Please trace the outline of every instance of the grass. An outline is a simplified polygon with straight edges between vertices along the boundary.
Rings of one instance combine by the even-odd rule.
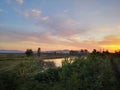
[[[119,90],[119,84],[112,68],[110,60],[111,56],[111,54],[89,54],[85,60],[82,58],[76,58],[73,63],[69,61],[66,57],[64,62],[63,60],[62,67],[55,67],[54,63],[50,62],[43,62],[42,59],[51,57],[49,58],[62,57],[67,55],[42,55],[42,58],[37,60],[34,60],[36,59],[32,57],[28,58],[23,55],[17,55],[19,54],[16,55],[9,55],[5,56],[6,55],[0,55],[0,58],[4,57],[5,58],[9,58],[8,56],[11,58],[22,58],[22,60],[15,59],[13,60],[1,60],[0,62],[0,66],[1,68],[12,67],[12,65],[14,66],[13,68],[6,72],[0,74],[0,90]],[[119,56],[115,56],[113,55],[112,57],[119,67],[120,63],[119,62],[120,58]]]
[[[34,65],[34,63],[32,62],[41,60],[45,59],[49,59],[60,58],[65,57],[65,55],[57,54],[58,55],[48,54],[42,54],[40,58],[36,58],[35,56],[31,57],[26,57],[26,55],[24,54],[0,54],[0,71],[6,71],[10,68],[12,68],[21,63],[31,63],[31,61]]]

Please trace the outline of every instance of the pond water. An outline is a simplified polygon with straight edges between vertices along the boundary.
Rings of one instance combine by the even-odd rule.
[[[61,67],[62,65],[62,61],[66,60],[64,58],[60,58],[58,59],[47,59],[43,61],[48,62],[54,62],[57,67]]]
[[[62,61],[66,60],[64,59],[66,58],[60,58],[56,59],[47,59],[43,61],[48,62],[54,62],[57,67],[61,67],[62,65]],[[68,60],[73,60],[78,57],[69,57]]]

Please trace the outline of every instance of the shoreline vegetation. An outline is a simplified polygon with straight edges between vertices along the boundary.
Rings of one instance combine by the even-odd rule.
[[[114,53],[104,52],[100,52],[95,50],[94,49],[92,53],[83,53],[78,54],[78,53],[73,51],[68,54],[60,54],[54,53],[50,54],[40,53],[40,47],[38,57],[37,54],[35,54],[27,57],[25,54],[0,54],[0,90],[119,90],[120,82],[119,76],[120,74],[120,53],[119,51]],[[62,66],[57,68],[54,62],[44,62],[45,59],[54,59],[56,58],[64,58],[64,61],[62,61]],[[73,61],[69,58],[71,57],[71,58],[75,57]]]

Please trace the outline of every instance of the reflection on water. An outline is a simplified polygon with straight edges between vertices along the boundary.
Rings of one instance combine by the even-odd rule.
[[[63,66],[62,65],[62,61],[64,61],[64,58],[60,58],[58,59],[47,59],[43,61],[48,62],[54,62],[57,67]]]
[[[62,65],[62,61],[66,60],[64,59],[66,58],[61,58],[57,59],[47,59],[43,61],[48,62],[54,62],[57,67],[61,67]],[[78,57],[70,57],[67,59],[72,60],[73,60]]]

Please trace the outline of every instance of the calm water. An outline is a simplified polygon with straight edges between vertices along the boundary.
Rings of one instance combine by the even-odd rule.
[[[43,61],[48,62],[54,62],[57,67],[61,67],[62,65],[62,61],[66,60],[64,59],[66,58],[61,58],[57,59],[47,59]],[[77,57],[69,57],[69,61],[71,58],[73,60]]]
[[[64,58],[60,58],[58,59],[48,59],[43,61],[48,62],[54,62],[57,67],[63,66],[62,65],[62,61],[64,61]]]

